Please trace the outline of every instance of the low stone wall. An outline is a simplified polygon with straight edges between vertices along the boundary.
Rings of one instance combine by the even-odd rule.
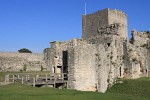
[[[29,71],[40,71],[42,69],[46,70],[47,69],[49,68],[46,68],[45,63],[43,59],[43,54],[39,54],[23,53],[7,52],[0,52],[0,71],[20,71],[24,70]]]

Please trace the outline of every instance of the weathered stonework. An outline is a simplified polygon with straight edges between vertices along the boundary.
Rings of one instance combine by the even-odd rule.
[[[133,78],[138,78],[142,76],[149,76],[150,74],[149,70],[150,72],[149,64],[150,66],[149,60],[150,60],[149,56],[150,58],[149,52],[150,54],[149,42],[150,40],[149,33],[145,32],[138,32],[135,30],[133,30],[132,33],[132,37],[129,43],[127,43],[128,49],[127,49],[129,61],[127,62],[130,63],[130,66],[127,68],[130,69],[130,76]]]
[[[43,55],[41,54],[35,54],[25,53],[21,53],[5,52],[0,52],[0,71],[19,71],[23,70],[23,66],[24,66],[28,67],[26,69],[26,71],[40,71],[42,66],[45,69],[43,70],[48,70],[48,68],[46,68],[45,61],[43,59]]]
[[[125,39],[127,39],[128,35],[127,30],[127,15],[125,14],[121,11],[108,9],[103,9],[105,10],[98,11],[93,14],[85,15],[82,16],[82,37],[85,41],[86,40],[92,36],[98,34],[98,31],[99,27],[107,26],[111,24],[119,23],[121,27],[120,32],[120,36]]]
[[[56,74],[64,73],[68,73],[68,88],[80,90],[85,91],[93,91],[104,92],[116,83],[118,78],[130,78],[132,79],[150,75],[150,62],[148,62],[150,59],[150,38],[149,33],[143,32],[139,32],[133,31],[132,34],[133,35],[131,41],[128,40],[127,25],[127,15],[121,11],[115,10],[105,9],[92,14],[82,16],[82,39],[73,39],[69,41],[61,42],[55,41],[51,43],[51,47],[44,50],[44,58],[48,67],[50,67],[50,73],[58,73]]]

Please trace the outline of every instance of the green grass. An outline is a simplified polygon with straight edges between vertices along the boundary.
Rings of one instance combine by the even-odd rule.
[[[0,82],[4,81],[5,72],[0,72]]]
[[[141,79],[131,80],[124,80],[123,79],[124,83],[120,84],[119,83],[114,85],[114,86],[105,93],[91,92],[84,92],[73,90],[66,90],[64,89],[62,90],[50,88],[43,87],[45,88],[37,88],[35,87],[17,84],[11,85],[0,86],[0,100],[121,100],[150,100],[150,78],[139,78]],[[43,74],[46,72],[34,72],[32,74]],[[0,72],[0,78],[1,78],[7,73],[4,73]],[[9,74],[13,74],[15,72],[9,72]],[[29,72],[24,72],[27,73]]]
[[[124,80],[123,79],[124,83],[120,84],[119,83],[114,85],[112,88],[107,91],[107,93],[112,93],[121,94],[125,94],[129,95],[138,96],[145,97],[150,99],[150,78],[138,78],[140,79],[130,80]]]
[[[30,86],[16,85],[9,85],[5,86],[0,86],[0,100],[121,100],[119,99],[126,100],[149,100],[143,97],[138,97],[130,95],[123,95],[125,94],[119,95],[121,94],[105,93],[105,94],[93,92],[84,92],[73,90],[61,90],[50,88],[34,88]]]

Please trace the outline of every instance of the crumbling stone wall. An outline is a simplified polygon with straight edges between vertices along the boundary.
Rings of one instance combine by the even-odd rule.
[[[78,89],[76,90],[89,91],[96,91],[97,89],[96,81],[95,58],[96,49],[95,45],[87,44],[87,42],[83,41],[80,41],[76,42],[73,48],[69,49],[70,52],[69,53],[68,65],[69,71],[68,70],[69,78],[68,87],[71,88]],[[73,75],[73,80],[71,79],[72,77]],[[70,76],[71,74],[71,78]]]
[[[85,91],[93,91],[104,92],[116,83],[118,78],[130,78],[132,79],[150,75],[150,61],[149,63],[150,57],[150,36],[148,32],[140,32],[132,31],[132,38],[130,41],[127,39],[128,35],[127,30],[127,15],[121,11],[106,9],[92,14],[82,16],[82,39],[73,39],[69,41],[61,42],[51,42],[51,47],[45,50],[45,57],[47,64],[50,68],[50,73],[68,73],[68,88],[80,90]]]
[[[44,69],[45,67],[45,71],[47,69],[43,60],[43,55],[41,54],[35,54],[25,53],[21,53],[5,52],[0,52],[0,70],[3,71],[19,71],[23,70],[23,66],[25,66],[28,68],[25,70],[30,71],[40,71],[42,66]]]
[[[130,69],[130,74],[131,78],[138,78],[142,76],[148,76],[149,72],[149,56],[150,58],[149,53],[149,47],[148,47],[150,39],[149,38],[149,34],[145,32],[138,32],[135,30],[133,30],[132,33],[132,37],[130,41],[130,43],[127,43],[128,47],[127,53],[128,51],[129,56],[128,59],[129,57],[130,68],[127,69]]]
[[[51,73],[64,73],[68,73],[68,88],[80,90],[89,91],[95,91],[97,90],[95,80],[96,80],[95,77],[95,57],[94,59],[96,49],[95,46],[91,45],[92,44],[87,44],[87,42],[80,39],[72,39],[72,40],[65,42],[51,42],[51,47],[49,53],[49,57],[52,58],[48,60],[50,60],[50,65]],[[67,51],[67,66],[65,65],[64,64],[64,51]],[[59,71],[61,70],[61,72]],[[92,56],[94,57],[91,57]],[[61,66],[61,69],[60,68]]]
[[[108,31],[105,31],[96,36],[95,40],[94,44],[95,42],[97,49],[97,51],[96,58],[97,56],[96,63],[98,86],[98,91],[100,92],[104,92],[109,88],[115,83],[117,78],[121,78],[124,77],[124,66],[125,68],[124,59],[124,46],[123,48],[124,39],[121,38],[118,34],[115,27],[114,26],[114,31],[111,27],[112,30],[109,34]],[[108,29],[108,26],[105,28]],[[113,32],[114,32],[114,34],[110,33]]]
[[[50,64],[50,57],[49,59],[50,55],[50,51],[51,53],[50,48],[46,48],[45,50],[44,48],[43,55],[43,60],[46,68],[47,66],[49,70],[50,68],[49,69]]]
[[[75,44],[73,42],[74,40],[75,39],[71,40],[67,42],[56,42],[58,41],[51,42],[51,48],[50,46],[48,53],[49,51],[48,55],[48,59],[47,56],[43,57],[48,60],[49,60],[49,65],[51,74],[52,73],[58,73],[57,70],[58,69],[59,71],[59,68],[56,67],[63,67],[64,66],[64,62],[68,62],[67,61],[63,61],[66,59],[63,60],[64,54],[65,52],[68,53],[68,48],[73,48],[71,47]],[[46,54],[46,52],[44,53]],[[50,58],[52,59],[49,59]],[[67,65],[66,66],[67,68]]]
[[[49,50],[49,54],[48,52],[50,59],[50,65],[51,73],[63,73],[62,69],[66,66],[63,65],[64,58],[63,60],[63,51],[67,51],[68,53],[68,60],[67,58],[68,67],[67,65],[68,71],[67,69],[68,77],[68,88],[86,91],[95,91],[104,92],[108,89],[107,88],[112,86],[115,82],[117,77],[123,77],[124,68],[123,59],[123,53],[124,55],[123,48],[123,43],[124,39],[122,39],[119,34],[118,36],[118,31],[120,28],[119,24],[116,24],[112,25],[100,28],[101,29],[106,31],[102,31],[100,30],[99,34],[96,35],[91,38],[87,41],[79,39],[73,39],[69,41],[63,42],[51,42],[51,47]],[[107,31],[110,26],[109,32]],[[57,68],[61,66],[61,69]],[[61,72],[59,71],[57,70],[61,70]],[[95,41],[90,41],[93,40]]]

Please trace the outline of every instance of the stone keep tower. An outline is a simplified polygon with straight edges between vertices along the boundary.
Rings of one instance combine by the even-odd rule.
[[[109,24],[119,23],[121,27],[119,34],[124,40],[127,40],[128,35],[127,28],[127,15],[125,14],[121,11],[115,10],[117,9],[111,10],[107,8],[107,9],[102,10],[94,13],[93,14],[83,15],[82,18],[82,36],[83,40],[87,40],[93,36],[97,34],[98,34],[98,28],[101,27],[111,25]]]

